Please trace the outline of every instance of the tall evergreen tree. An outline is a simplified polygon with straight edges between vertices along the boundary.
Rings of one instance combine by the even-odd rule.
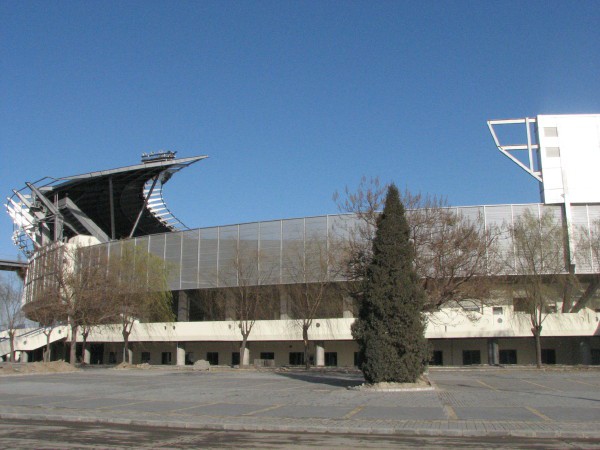
[[[363,281],[359,301],[359,315],[352,327],[352,333],[360,348],[361,368],[367,383],[390,382],[414,382],[423,373],[428,357],[428,344],[424,337],[425,319],[422,312],[425,300],[425,295],[414,268],[414,250],[409,240],[409,230],[404,208],[400,200],[398,189],[392,184],[388,189],[384,209],[377,222],[377,228],[373,244],[372,260]]]

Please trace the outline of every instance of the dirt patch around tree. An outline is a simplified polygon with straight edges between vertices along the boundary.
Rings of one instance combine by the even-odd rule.
[[[8,362],[0,364],[0,375],[23,374],[34,374],[53,373],[76,372],[81,370],[61,360],[59,361],[53,361],[45,363],[44,362],[22,363],[12,363]]]
[[[349,387],[348,389],[369,392],[405,392],[409,391],[413,392],[426,391],[431,391],[435,389],[434,387],[426,375],[423,375],[413,383],[380,382],[381,383],[369,384],[365,383],[358,386]]]

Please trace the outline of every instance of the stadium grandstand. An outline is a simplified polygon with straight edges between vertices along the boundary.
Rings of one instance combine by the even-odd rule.
[[[28,260],[24,299],[43,282],[42,260],[46,248],[83,244],[93,253],[109,260],[131,242],[170,263],[169,282],[176,322],[136,324],[130,338],[130,358],[135,363],[185,365],[204,358],[214,365],[256,364],[270,366],[303,365],[305,361],[302,329],[288,287],[303,283],[324,286],[325,297],[309,327],[310,362],[317,366],[357,366],[358,348],[350,332],[357,308],[347,286],[354,282],[343,269],[344,244],[353,238],[362,218],[354,214],[337,214],[189,229],[170,212],[163,198],[163,187],[176,172],[206,158],[202,156],[178,158],[174,152],[145,153],[140,164],[79,175],[28,182],[8,198],[6,208],[14,223],[13,240]],[[531,118],[488,121],[488,125],[497,149],[539,183],[541,202],[533,204],[482,205],[444,208],[444,212],[484,234],[494,233],[494,247],[486,247],[482,262],[486,272],[471,273],[476,283],[491,283],[485,298],[471,297],[443,299],[427,312],[428,322],[426,333],[432,348],[431,364],[459,366],[477,364],[535,364],[535,353],[530,321],[518,291],[510,287],[522,274],[505,261],[520,259],[512,229],[525,217],[533,217],[542,229],[548,220],[562,231],[557,253],[564,272],[578,281],[568,295],[559,295],[546,307],[542,335],[542,359],[544,364],[600,364],[600,178],[596,175],[600,164],[600,115],[541,115]],[[251,282],[270,294],[270,305],[257,316],[244,353],[240,355],[240,321],[222,293],[244,284],[239,270],[240,249],[249,249],[256,271]],[[88,364],[113,364],[121,362],[122,337],[118,331],[98,326],[86,339],[90,344],[82,358]],[[40,360],[45,339],[42,328],[23,330],[15,343],[23,361]],[[64,323],[53,335],[52,358],[66,358],[65,342],[70,330]],[[424,282],[446,275],[423,267]],[[409,220],[415,220],[423,210],[407,210]],[[6,354],[6,341],[0,341],[0,355]],[[426,233],[435,234],[438,224],[432,224]]]

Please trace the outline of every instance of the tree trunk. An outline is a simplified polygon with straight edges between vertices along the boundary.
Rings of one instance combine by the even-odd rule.
[[[532,332],[534,337],[535,342],[536,358],[536,364],[537,368],[541,368],[542,366],[541,349],[541,326],[535,326],[532,328]]]
[[[309,346],[308,329],[308,325],[304,324],[302,328],[303,341],[304,345],[304,354],[305,368],[308,369],[310,368],[309,351]]]
[[[78,326],[76,325],[71,325],[71,337],[70,358],[70,364],[75,366],[76,362],[76,354],[77,334]]]
[[[13,331],[9,331],[10,347],[9,361],[11,362],[15,362],[15,348],[14,344],[15,332]]]
[[[85,354],[86,350],[87,338],[89,333],[89,329],[88,331],[83,331],[82,334],[82,341],[81,360],[84,365],[85,363]]]
[[[128,340],[130,332],[125,331],[124,329],[122,333],[123,337],[123,362],[126,362],[131,363],[131,361],[129,361],[128,354]]]
[[[50,339],[52,330],[49,330],[51,331],[47,334],[46,335],[46,347],[43,358],[45,363],[49,362],[50,358]]]

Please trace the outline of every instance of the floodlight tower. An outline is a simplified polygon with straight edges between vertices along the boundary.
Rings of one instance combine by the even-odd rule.
[[[541,202],[545,204],[564,204],[564,213],[568,236],[569,261],[573,270],[575,250],[571,204],[579,204],[600,203],[600,114],[595,115],[539,115],[534,118],[528,118],[501,120],[491,120],[487,122],[497,148],[539,182]],[[497,130],[521,127],[520,140],[506,144],[501,143]]]

